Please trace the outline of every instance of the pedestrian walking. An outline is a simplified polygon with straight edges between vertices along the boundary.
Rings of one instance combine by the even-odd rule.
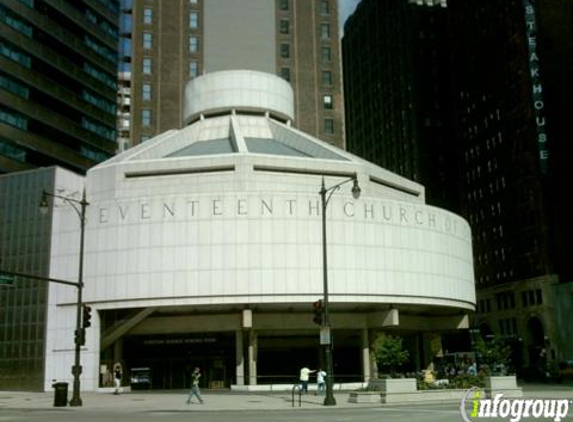
[[[307,367],[303,367],[300,371],[299,379],[301,383],[301,391],[305,393],[309,392],[308,391],[309,374],[316,372],[315,370],[311,370]]]
[[[198,400],[200,404],[203,404],[204,402],[202,398],[199,386],[199,382],[201,375],[199,367],[195,367],[195,368],[191,375],[192,379],[191,380],[191,389],[187,400],[187,404],[190,404],[191,402],[192,397],[195,396]]]
[[[114,395],[119,395],[120,393],[122,374],[122,368],[120,364],[119,363],[114,366],[114,384],[115,388]]]
[[[323,394],[325,391],[325,382],[326,372],[320,368],[316,371],[317,381],[317,393],[315,394],[319,395]]]

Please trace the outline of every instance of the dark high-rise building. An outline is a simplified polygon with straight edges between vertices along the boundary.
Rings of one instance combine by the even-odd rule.
[[[572,38],[570,25],[573,3],[556,0],[509,0],[505,1],[431,0],[363,0],[345,26],[343,54],[348,149],[425,185],[428,202],[444,200],[460,210],[472,226],[478,306],[474,320],[484,336],[489,334],[508,340],[512,345],[514,366],[540,369],[549,363],[573,357],[573,346],[558,323],[570,305],[559,300],[571,295],[572,260],[567,258],[566,240],[573,234],[565,206],[567,183],[571,178],[565,170],[573,164],[572,151],[567,128],[567,98],[571,98]],[[440,193],[440,184],[450,189]]]
[[[415,2],[406,0],[363,0],[346,23],[342,42],[347,149],[388,169],[425,185],[427,202],[457,211],[458,176],[451,129],[450,70],[447,23],[447,10],[444,1]]]
[[[182,1],[134,0],[133,5],[133,29],[132,36],[133,54],[131,80],[131,144],[137,144],[167,130],[184,128],[184,92],[187,82],[198,75],[225,70],[255,70],[279,75],[291,83],[295,93],[295,107],[294,126],[303,131],[340,147],[344,146],[344,134],[338,27],[338,2],[334,0],[200,0]]]
[[[561,108],[566,105],[564,93],[571,92],[571,83],[562,72],[571,71],[572,50],[567,51],[556,46],[562,41],[571,45],[569,24],[555,14],[572,17],[573,5],[558,7],[559,1],[548,0],[537,2],[522,0],[468,2],[461,0],[450,0],[455,83],[456,141],[460,147],[460,161],[462,168],[462,212],[473,227],[476,280],[479,301],[476,322],[482,329],[513,340],[517,363],[545,373],[546,364],[573,356],[572,343],[563,342],[561,330],[566,328],[554,324],[562,310],[556,302],[565,283],[571,280],[571,260],[566,257],[565,239],[571,237],[571,223],[564,216],[565,187],[570,177],[563,169],[572,165],[571,146],[565,130],[565,117]]]
[[[117,28],[118,0],[85,1],[27,0],[6,0],[0,3],[0,173],[57,165],[82,173],[95,164],[112,156],[116,150],[116,93],[118,32]]]

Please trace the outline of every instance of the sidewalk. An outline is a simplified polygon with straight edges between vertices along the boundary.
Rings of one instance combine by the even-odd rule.
[[[203,390],[204,404],[198,404],[194,398],[194,403],[186,405],[187,391],[175,391],[127,392],[118,396],[108,393],[83,392],[81,396],[83,403],[83,407],[60,407],[56,409],[67,409],[71,411],[85,411],[101,409],[113,410],[118,412],[149,411],[178,411],[188,410],[192,411],[261,410],[354,408],[365,407],[385,407],[400,406],[399,404],[393,405],[377,403],[348,403],[349,392],[339,391],[335,392],[337,406],[323,406],[324,396],[316,396],[312,393],[301,396],[301,408],[298,403],[298,395],[295,395],[295,407],[292,406],[292,396],[290,392],[260,393],[231,392],[227,390],[215,391]],[[21,409],[48,409],[53,408],[54,398],[54,392],[41,393],[0,391],[0,408]],[[523,388],[525,398],[567,398],[573,401],[573,384],[525,384]],[[415,404],[411,403],[405,406],[426,406],[429,402],[421,402]],[[68,390],[68,399],[71,399],[71,390]]]
[[[118,395],[106,393],[82,392],[81,397],[83,403],[82,407],[59,407],[55,409],[68,409],[72,410],[89,409],[104,409],[118,411],[135,411],[190,410],[194,411],[249,410],[266,410],[328,408],[331,406],[323,406],[324,396],[316,396],[312,393],[301,396],[301,406],[299,407],[298,395],[295,395],[294,408],[291,393],[286,392],[268,393],[237,393],[226,391],[208,391],[202,391],[204,404],[199,404],[195,397],[190,405],[186,404],[188,391],[175,392],[171,391],[129,392]],[[6,408],[17,409],[43,409],[54,408],[54,392],[43,393],[0,391],[0,409]],[[348,392],[338,392],[334,395],[338,405],[333,407],[358,407],[363,405],[348,403]],[[71,391],[68,391],[68,401],[71,397]],[[381,404],[365,404],[371,407]]]

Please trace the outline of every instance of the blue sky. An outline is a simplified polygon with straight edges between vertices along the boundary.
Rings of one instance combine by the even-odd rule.
[[[340,29],[341,35],[343,30],[343,26],[346,19],[355,9],[356,5],[358,4],[360,0],[339,0],[339,11],[340,25]]]

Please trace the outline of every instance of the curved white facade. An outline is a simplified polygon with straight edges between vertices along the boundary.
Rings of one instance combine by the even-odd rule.
[[[95,311],[93,326],[87,332],[85,383],[89,388],[97,388],[104,354],[131,366],[154,360],[174,344],[192,344],[191,352],[172,351],[162,359],[183,360],[177,353],[200,355],[214,353],[207,345],[196,347],[197,342],[210,341],[220,345],[222,365],[226,368],[225,385],[255,385],[271,371],[265,364],[279,353],[288,353],[295,365],[297,353],[307,354],[318,329],[312,322],[312,303],[323,296],[322,224],[320,191],[322,179],[329,188],[356,174],[362,194],[357,200],[350,195],[351,182],[332,192],[326,214],[330,319],[338,344],[363,354],[355,369],[365,381],[370,375],[368,336],[380,329],[432,333],[465,327],[467,312],[474,310],[475,300],[470,228],[466,221],[455,214],[424,204],[424,187],[298,131],[268,115],[243,115],[231,105],[225,114],[199,119],[183,130],[167,132],[90,170],[85,181],[89,203],[85,253],[84,299]],[[54,333],[64,334],[74,325],[74,295],[60,287],[51,293],[53,308],[58,317],[50,326]],[[52,261],[62,264],[52,277],[69,278],[76,258],[69,254],[70,233],[59,232],[56,224]],[[70,352],[48,352],[55,373],[68,373]],[[196,79],[195,85],[210,94],[219,90],[220,78],[210,75]],[[223,99],[200,98],[190,115],[223,105]],[[279,105],[274,111],[288,112],[287,105]],[[270,104],[266,99],[258,104],[262,111]],[[222,72],[221,78],[233,77],[232,72]],[[282,81],[274,80],[275,86],[282,90]],[[155,344],[171,345],[154,350]],[[265,75],[263,80],[279,78]],[[150,357],[143,362],[140,354]]]
[[[224,71],[207,74],[199,78],[192,79],[186,86],[186,99],[184,111],[184,120],[189,123],[195,119],[201,114],[210,114],[231,109],[266,111],[273,113],[286,120],[292,120],[294,116],[294,107],[293,92],[288,82],[271,74],[247,70],[238,71]]]
[[[90,261],[100,263],[89,272],[86,294],[94,301],[129,300],[132,307],[138,300],[144,300],[146,305],[203,304],[232,304],[301,303],[305,306],[322,292],[322,256],[320,202],[320,176],[254,170],[258,167],[276,168],[276,159],[238,154],[232,157],[189,159],[176,162],[189,174],[137,177],[124,175],[146,172],[161,174],[165,167],[161,161],[108,167],[93,172],[88,184],[93,208],[97,209],[95,233],[87,238]],[[383,189],[369,179],[377,175],[373,168],[353,163],[330,163],[322,168],[347,174],[357,171],[362,197],[355,201],[346,188],[334,194],[328,208],[327,225],[330,294],[332,303],[421,304],[472,309],[474,300],[473,270],[469,226],[460,217],[409,198],[399,200],[385,197]],[[279,168],[301,169],[300,160],[281,160]],[[327,186],[341,182],[341,177],[328,177]],[[230,169],[222,172],[202,173],[208,168]]]

